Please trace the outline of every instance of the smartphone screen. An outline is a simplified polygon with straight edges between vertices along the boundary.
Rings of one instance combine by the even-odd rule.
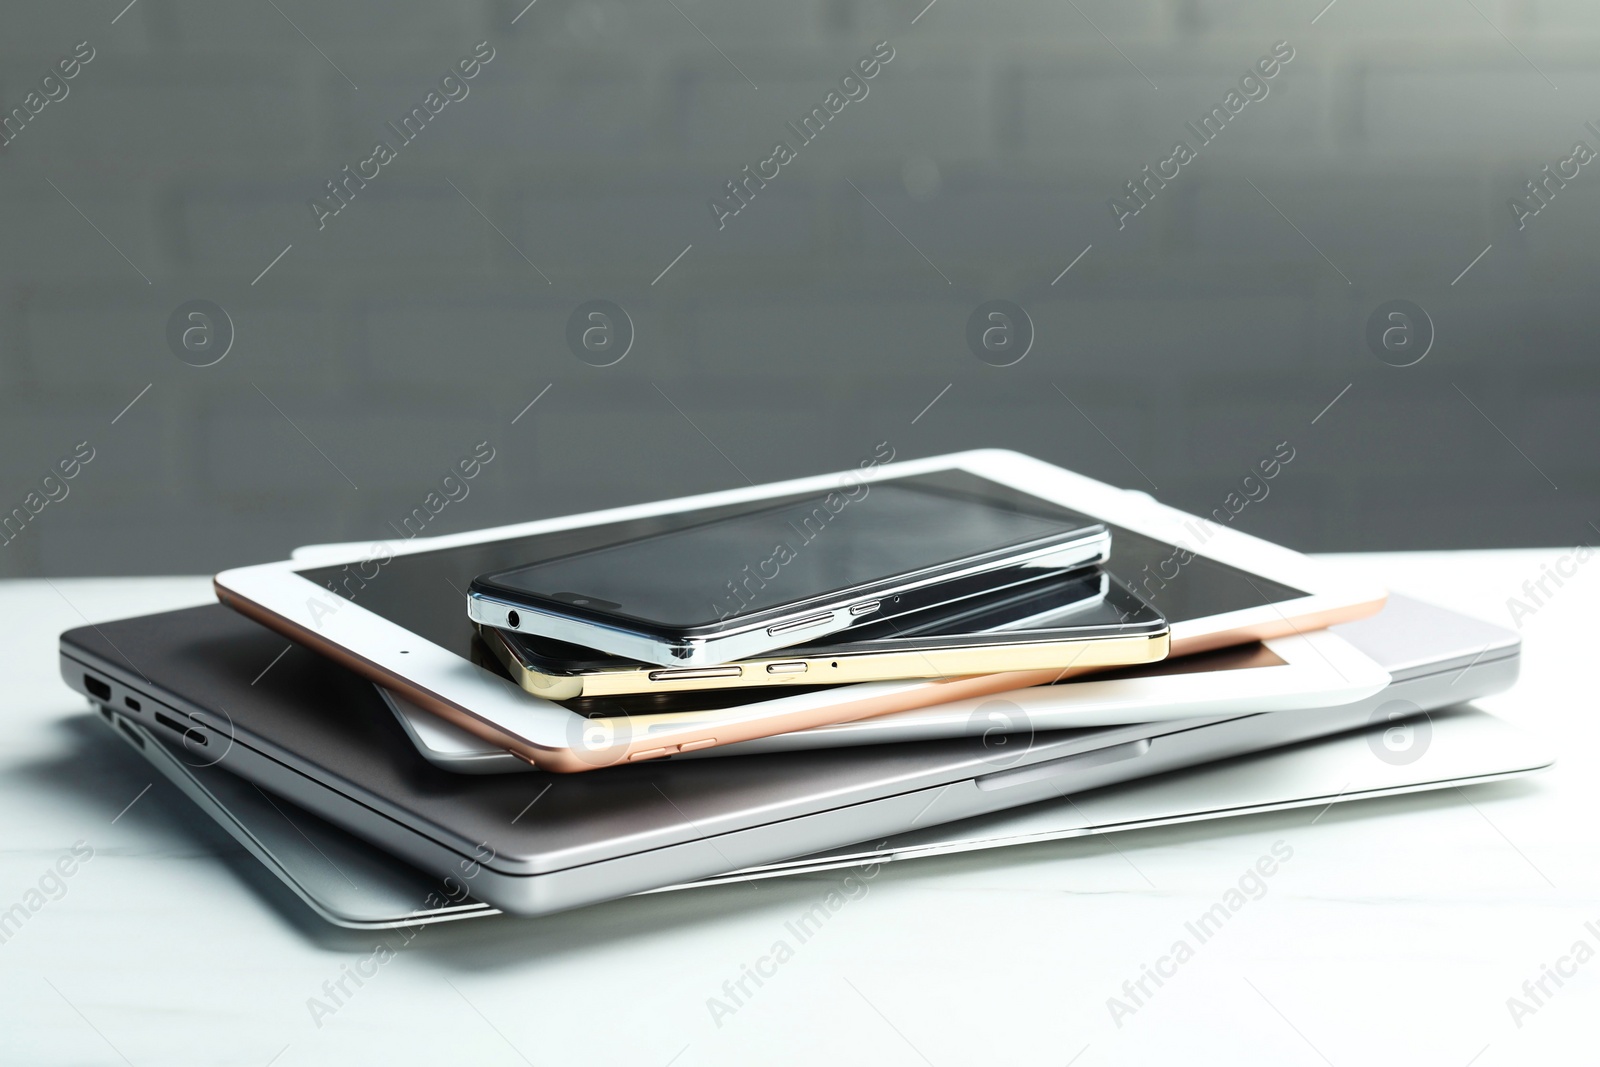
[[[660,625],[691,627],[717,624],[746,614],[831,594],[844,594],[863,585],[1005,549],[1068,537],[1088,526],[1076,516],[1001,504],[978,497],[904,484],[856,482],[830,493],[501,572],[485,579],[502,595],[522,594]]]

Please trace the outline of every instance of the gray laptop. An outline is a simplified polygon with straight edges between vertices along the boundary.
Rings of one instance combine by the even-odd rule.
[[[1338,628],[1341,635],[1391,673],[1391,686],[1371,699],[1340,707],[1042,733],[1000,761],[976,738],[630,766],[578,775],[468,776],[441,771],[420,756],[368,681],[297,645],[256,685],[251,682],[282,647],[280,638],[219,605],[73,629],[61,636],[62,677],[90,698],[180,745],[190,763],[220,766],[362,838],[476,899],[510,913],[538,914],[782,862],[1213,761],[1364,727],[1402,712],[1416,715],[1508,688],[1517,675],[1520,645],[1514,632],[1397,596],[1380,615]]]

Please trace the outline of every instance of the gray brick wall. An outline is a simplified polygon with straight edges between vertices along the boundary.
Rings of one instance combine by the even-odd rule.
[[[498,455],[433,533],[846,467],[887,437],[904,457],[979,446],[1011,446],[1201,512],[1217,505],[1251,464],[1287,438],[1299,456],[1239,525],[1305,549],[1574,543],[1600,521],[1600,317],[1600,168],[1585,167],[1519,232],[1504,201],[1600,122],[1600,10],[1576,0],[1339,0],[1082,0],[741,2],[512,0],[241,4],[178,0],[29,0],[0,16],[0,102],[7,113],[81,40],[97,54],[0,154],[0,511],[17,506],[84,439],[97,456],[0,554],[0,575],[195,572],[280,556],[300,542],[385,536],[479,440]],[[882,38],[897,52],[870,86],[719,232],[706,201],[781,138]],[[1107,202],[1211,108],[1281,38],[1296,57],[1120,231]],[[319,231],[307,204],[486,38],[497,53],[476,79]],[[1363,341],[1368,314],[1394,297],[1420,302],[1438,329],[1433,350],[1416,367],[1385,366]],[[1039,334],[1023,363],[997,369],[966,350],[966,317],[991,297],[1025,305]],[[577,304],[599,297],[626,307],[637,334],[625,361],[596,368],[568,351],[565,323]],[[223,305],[236,335],[221,363],[195,368],[168,350],[167,317],[191,298]]]

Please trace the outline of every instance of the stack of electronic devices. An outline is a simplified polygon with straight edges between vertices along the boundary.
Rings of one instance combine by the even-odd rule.
[[[497,913],[541,914],[624,895],[1503,778],[1549,765],[1539,748],[1464,702],[1511,685],[1521,650],[1516,634],[1349,579],[1297,553],[1016,453],[988,450],[895,464],[884,447],[851,472],[455,535],[300,549],[291,560],[230,570],[214,578],[221,603],[71,630],[61,636],[61,672],[125,738],[325,918],[351,926],[388,926]]]

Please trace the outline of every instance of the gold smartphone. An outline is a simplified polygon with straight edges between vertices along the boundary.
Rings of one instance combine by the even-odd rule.
[[[1165,618],[1105,572],[1095,569],[1065,578],[1032,583],[1025,589],[852,629],[850,641],[793,647],[762,657],[709,667],[670,668],[619,659],[561,642],[489,627],[478,627],[484,643],[522,688],[545,699],[564,701],[661,693],[827,685],[923,678],[947,678],[1031,670],[1071,671],[1154,662],[1166,657],[1170,636]]]

